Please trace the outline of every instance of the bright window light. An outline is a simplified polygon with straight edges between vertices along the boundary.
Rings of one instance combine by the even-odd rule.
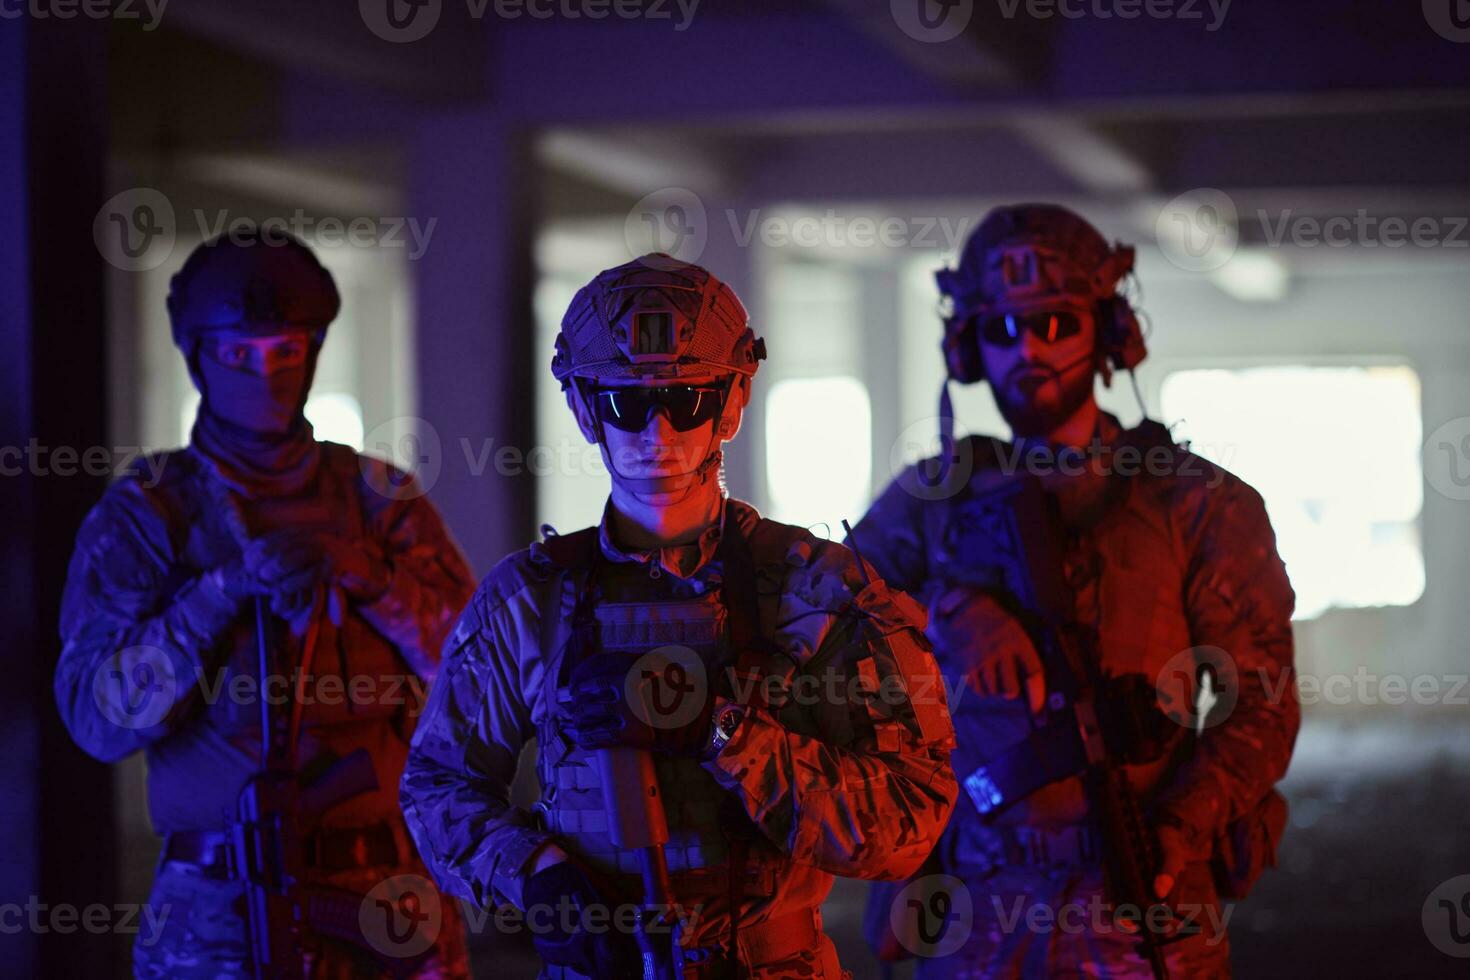
[[[304,408],[304,413],[312,425],[316,439],[331,441],[348,445],[361,453],[364,443],[364,429],[361,406],[354,396],[343,393],[321,393],[310,395]]]
[[[1418,521],[1423,502],[1420,391],[1417,375],[1407,367],[1336,367],[1278,366],[1237,369],[1184,370],[1168,374],[1162,385],[1163,417],[1181,422],[1174,433],[1191,440],[1193,451],[1227,468],[1262,494],[1297,598],[1296,619],[1313,619],[1328,609],[1412,604],[1424,593],[1425,575]]]
[[[772,519],[815,529],[817,534],[842,539],[841,519],[855,521],[863,514],[869,497],[871,474],[871,407],[867,388],[849,375],[792,379],[777,382],[769,391],[766,402],[766,467]]]
[[[345,444],[361,452],[364,445],[364,427],[360,403],[353,396],[343,393],[322,393],[310,395],[304,409],[304,414],[312,424],[316,438]],[[188,444],[200,400],[198,393],[191,390],[184,398],[180,411],[180,444]]]

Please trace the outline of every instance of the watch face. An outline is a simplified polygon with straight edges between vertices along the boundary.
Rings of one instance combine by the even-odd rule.
[[[732,736],[743,718],[743,711],[738,708],[730,708],[721,714],[717,722],[717,728],[721,736],[726,739]]]

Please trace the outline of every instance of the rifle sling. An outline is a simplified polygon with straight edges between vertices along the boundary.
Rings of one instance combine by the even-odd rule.
[[[715,554],[721,563],[723,600],[726,606],[730,644],[733,652],[735,673],[744,690],[752,693],[752,699],[764,708],[760,675],[765,652],[760,642],[755,566],[749,543],[739,525],[731,504],[726,501],[721,538]],[[720,807],[720,824],[729,846],[729,948],[734,956],[739,949],[739,925],[743,881],[751,841],[757,832],[737,795],[730,794]],[[737,697],[742,688],[737,686],[734,692]]]

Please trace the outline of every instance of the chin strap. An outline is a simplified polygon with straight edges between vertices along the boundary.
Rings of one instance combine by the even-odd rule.
[[[680,481],[687,480],[679,496],[665,504],[679,504],[697,488],[707,484],[712,474],[718,476],[723,459],[723,451],[715,447],[706,456],[704,460],[695,470],[664,477],[642,478],[626,477],[616,471],[608,454],[609,469],[617,480],[637,495],[670,493],[678,489]],[[718,441],[718,435],[713,441]]]

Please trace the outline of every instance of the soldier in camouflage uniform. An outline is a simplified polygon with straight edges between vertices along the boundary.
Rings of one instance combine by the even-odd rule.
[[[200,246],[173,280],[169,303],[173,334],[202,398],[189,447],[146,460],[111,486],[80,528],[65,590],[55,694],[68,730],[85,751],[106,763],[146,751],[150,818],[165,840],[150,903],[166,923],[156,943],[134,945],[134,968],[138,977],[242,977],[254,971],[230,827],[242,788],[261,767],[261,695],[274,701],[304,786],[329,764],[364,749],[371,761],[350,799],[323,798],[319,820],[304,829],[309,882],[340,890],[348,933],[368,892],[387,877],[423,871],[404,828],[395,793],[424,688],[437,672],[440,645],[473,587],[469,569],[436,512],[412,480],[385,463],[315,437],[303,411],[325,330],[340,308],[334,281],[303,242],[250,228]],[[369,935],[350,941],[308,935],[309,962],[285,967],[312,976],[467,976],[463,929],[451,907],[430,947],[405,960]],[[262,688],[257,659],[260,625],[273,663]]]
[[[974,909],[969,934],[949,943],[870,929],[880,955],[895,960],[920,948],[941,954],[920,962],[920,977],[1115,977],[1152,975],[1131,933],[1114,921],[1104,885],[1106,847],[1081,777],[1031,776],[1042,786],[1001,808],[991,777],[1039,742],[1053,686],[1014,596],[983,584],[1004,580],[996,570],[1009,559],[975,504],[1010,481],[1035,479],[1067,531],[1060,559],[1078,621],[1093,637],[1101,674],[1125,694],[1111,695],[1158,736],[1125,759],[1127,777],[1157,838],[1157,866],[1145,880],[1201,932],[1164,947],[1169,976],[1228,976],[1228,951],[1221,897],[1239,897],[1271,855],[1284,818],[1284,803],[1272,788],[1287,768],[1300,717],[1292,674],[1291,591],[1260,496],[1233,475],[1177,446],[1157,422],[1126,430],[1094,400],[1094,378],[1143,359],[1142,336],[1118,284],[1132,267],[1132,249],[1111,246],[1079,216],[1057,206],[1029,205],[994,210],[966,243],[958,269],[938,275],[950,307],[943,344],[950,380],[987,380],[1015,439],[954,438],[947,389],[941,404],[942,454],[899,475],[853,532],[862,552],[887,581],[927,604],[936,656],[950,684],[950,704],[960,744],[954,763],[963,788],[951,825],[927,870],[932,887],[962,881],[966,901],[945,894],[943,909]],[[1202,723],[1187,683],[1203,670],[1212,673],[1219,702]],[[894,899],[875,890],[869,923],[901,923],[883,904]],[[1057,755],[1036,747],[1034,771]]]
[[[590,912],[644,901],[639,856],[618,845],[617,809],[645,790],[639,785],[608,787],[606,754],[627,748],[649,751],[668,829],[666,856],[673,900],[684,911],[677,935],[688,977],[844,977],[819,913],[834,877],[904,878],[933,850],[957,793],[949,763],[952,734],[936,667],[922,632],[922,610],[866,573],[847,548],[766,518],[723,492],[721,443],[735,435],[763,349],[735,293],[704,269],[652,254],[601,274],[578,293],[564,318],[553,365],[586,438],[599,444],[613,483],[600,526],[542,541],[503,560],[482,583],[445,648],[444,671],[417,732],[401,789],[409,826],[441,887],[478,905],[522,908],[548,977],[641,977],[638,947],[625,929],[599,929]],[[542,799],[528,812],[509,801],[521,747],[535,738]],[[652,674],[655,700],[675,695],[669,706],[643,711],[632,684]],[[542,916],[562,907],[575,910],[572,918]]]

